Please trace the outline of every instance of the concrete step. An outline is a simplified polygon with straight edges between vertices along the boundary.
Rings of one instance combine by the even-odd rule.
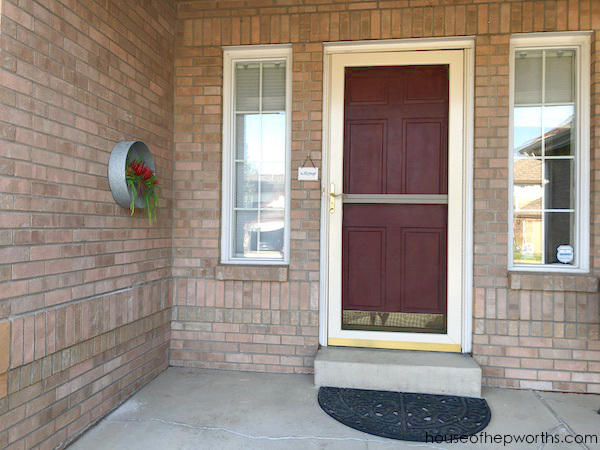
[[[433,352],[389,350],[341,347],[323,347],[317,351],[314,368],[314,379],[317,386],[424,393],[454,395],[481,398],[482,371],[480,367],[469,354]]]

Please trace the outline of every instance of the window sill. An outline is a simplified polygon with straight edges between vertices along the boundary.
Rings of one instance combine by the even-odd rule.
[[[218,280],[254,281],[280,282],[284,282],[288,281],[288,266],[274,265],[269,266],[265,265],[220,265],[215,267],[215,278]]]
[[[575,292],[596,293],[599,289],[599,281],[597,277],[591,275],[583,274],[549,273],[538,273],[511,271],[508,275],[508,284],[510,289],[517,290],[550,291]]]

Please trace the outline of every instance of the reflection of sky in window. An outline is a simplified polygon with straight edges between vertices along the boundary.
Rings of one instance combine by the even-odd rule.
[[[574,111],[574,105],[564,105],[558,106],[514,107],[514,123],[513,144],[516,151],[533,141],[540,138],[542,134],[542,111],[543,109],[544,134],[560,126],[571,122]]]
[[[244,125],[243,130],[244,134],[243,138],[244,154],[244,159],[247,161],[260,161],[261,151],[261,138],[260,134],[261,124],[261,116],[258,114],[244,114]]]
[[[285,114],[281,113],[279,114],[248,114],[244,115],[244,133],[243,140],[245,160],[255,162],[259,161],[280,162],[280,164],[263,164],[262,171],[263,174],[279,175],[285,173],[285,139],[286,124],[285,123]]]
[[[542,185],[523,185],[525,186],[514,185],[514,205],[516,210],[525,209],[541,209],[541,200],[543,193]]]
[[[263,143],[262,148],[262,161],[285,161],[285,114],[262,114],[262,139]],[[284,173],[282,172],[274,172],[277,173]]]
[[[514,148],[518,149],[541,136],[541,107],[516,107],[514,111]]]
[[[546,106],[543,113],[544,131],[547,132],[560,126],[564,126],[568,123],[572,122],[572,118],[574,114],[574,105],[565,105],[563,106]]]

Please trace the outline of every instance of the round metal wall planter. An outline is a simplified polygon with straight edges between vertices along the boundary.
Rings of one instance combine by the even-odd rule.
[[[126,168],[133,160],[141,160],[153,171],[155,171],[155,166],[152,155],[146,145],[140,141],[120,141],[113,149],[110,156],[108,166],[108,171],[109,185],[114,199],[116,203],[124,208],[129,209],[131,204],[131,194],[126,181]],[[145,208],[145,204],[142,198],[138,195],[135,202],[135,208]]]

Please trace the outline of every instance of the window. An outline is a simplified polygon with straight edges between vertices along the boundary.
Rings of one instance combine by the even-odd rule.
[[[512,71],[510,176],[512,181],[511,212],[511,232],[512,244],[509,251],[509,266],[515,270],[582,271],[589,270],[589,200],[589,37],[581,33],[563,35],[535,35],[515,37],[511,42]]]
[[[274,264],[287,263],[289,259],[290,111],[291,49],[288,45],[225,50],[224,65],[223,214],[222,245],[222,263]]]

